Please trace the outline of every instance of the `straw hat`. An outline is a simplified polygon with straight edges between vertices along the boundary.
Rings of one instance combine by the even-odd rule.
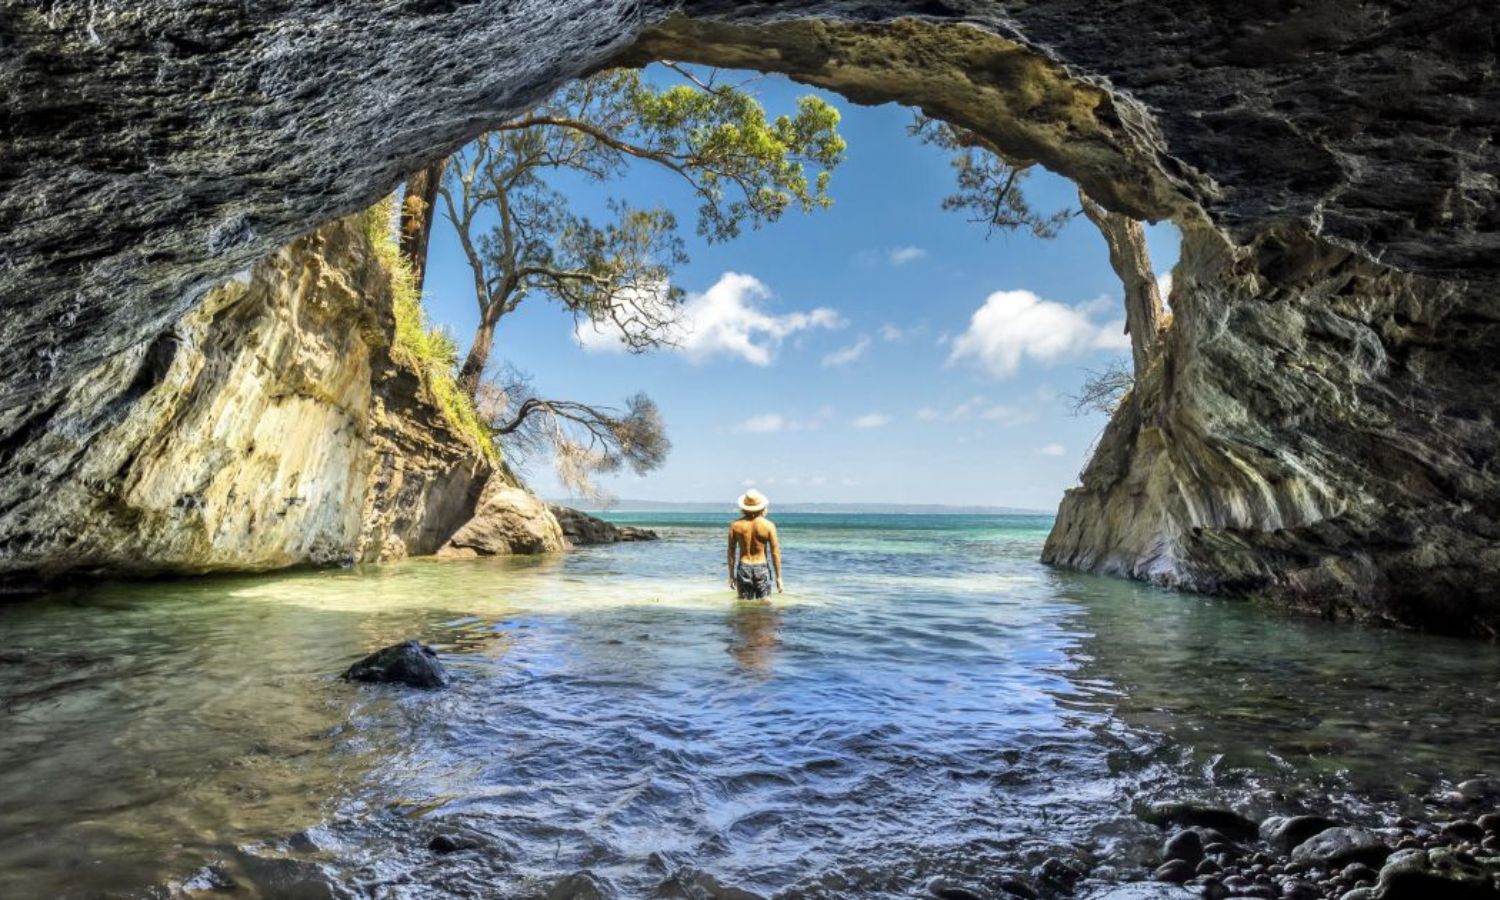
[[[737,505],[741,511],[746,513],[763,512],[767,507],[769,502],[767,497],[756,489],[750,489],[738,498]]]

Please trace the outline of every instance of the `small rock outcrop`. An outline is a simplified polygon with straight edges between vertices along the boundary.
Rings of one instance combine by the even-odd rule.
[[[549,509],[560,524],[562,532],[572,546],[582,546],[626,542],[658,540],[660,536],[654,530],[630,526],[620,526],[578,510],[553,504]]]
[[[523,489],[497,480],[486,490],[472,518],[458,530],[438,552],[438,556],[448,558],[468,558],[485,556],[560,552],[568,547],[563,530],[554,514],[544,502]]]
[[[435,650],[414,640],[409,640],[376,651],[350,666],[341,676],[346,680],[371,683],[400,684],[427,689],[445,687],[451,681]]]

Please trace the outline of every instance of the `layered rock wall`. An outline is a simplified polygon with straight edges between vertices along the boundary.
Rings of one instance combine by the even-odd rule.
[[[1203,592],[1267,598],[1327,615],[1405,624],[1464,635],[1500,637],[1500,367],[1500,315],[1489,290],[1397,273],[1297,231],[1269,233],[1243,248],[1231,246],[1215,230],[1189,228],[1172,288],[1173,323],[1161,353],[1109,425],[1077,488],[1068,492],[1043,555],[1048,562]]]
[[[426,395],[416,371],[392,358],[393,305],[390,279],[373,250],[362,216],[325,225],[207,294],[204,302],[169,328],[92,369],[0,445],[0,576],[13,584],[71,573],[137,574],[269,569],[293,565],[364,561],[434,552],[467,519],[492,468],[485,456],[453,431]]]

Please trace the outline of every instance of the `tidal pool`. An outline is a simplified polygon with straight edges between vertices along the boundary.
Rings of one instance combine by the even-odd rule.
[[[908,896],[934,875],[982,885],[1060,854],[1129,873],[1149,858],[1161,834],[1131,813],[1136,804],[1163,798],[1209,799],[1261,815],[1305,806],[1371,823],[1421,811],[1426,797],[1464,778],[1500,773],[1500,650],[1491,645],[1330,623],[1050,569],[1036,562],[1049,517],[781,515],[789,592],[768,604],[735,602],[726,587],[721,517],[659,513],[616,518],[661,529],[663,542],[588,548],[558,558],[408,563],[359,569],[90,587],[0,607],[0,898],[159,897],[230,888],[231,896],[442,897],[565,895],[586,877],[617,896]],[[438,646],[456,681],[437,692],[344,684],[336,674],[363,653],[411,636]]]

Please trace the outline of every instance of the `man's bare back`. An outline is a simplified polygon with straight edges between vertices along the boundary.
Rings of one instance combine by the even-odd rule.
[[[784,592],[779,539],[775,524],[764,515],[768,502],[759,492],[752,491],[741,497],[739,505],[745,515],[730,525],[728,539],[728,565],[730,586],[743,598],[756,598],[769,596],[771,578],[773,574],[777,592]]]

